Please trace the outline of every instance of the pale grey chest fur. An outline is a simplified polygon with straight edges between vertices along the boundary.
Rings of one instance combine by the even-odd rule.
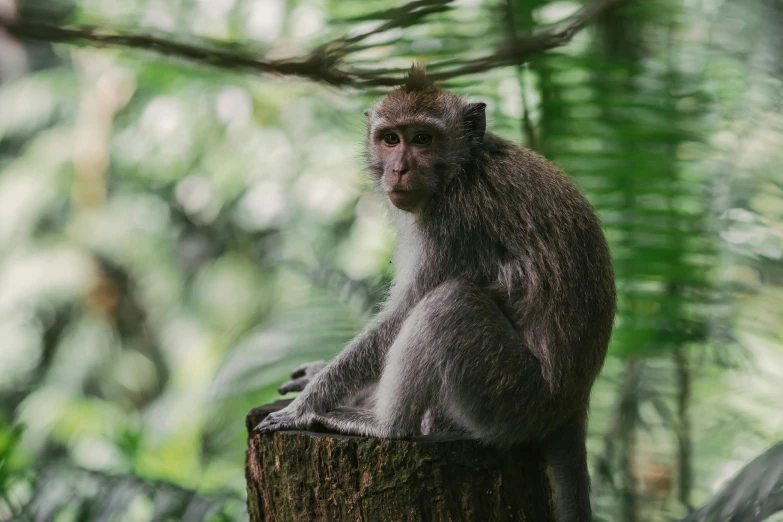
[[[424,263],[424,250],[421,236],[416,227],[413,216],[407,213],[397,212],[395,216],[399,231],[397,249],[394,259],[395,279],[386,305],[390,308],[394,308],[405,300],[415,281],[417,275]]]

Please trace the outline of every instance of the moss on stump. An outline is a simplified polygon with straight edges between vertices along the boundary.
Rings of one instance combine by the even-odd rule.
[[[249,437],[246,465],[249,517],[252,522],[496,522],[516,521],[554,522],[550,490],[541,454],[533,447],[528,446],[502,450],[482,446],[472,440],[423,437],[412,440],[383,440],[324,433],[294,431],[265,434],[254,433],[252,429],[269,413],[286,406],[286,400],[251,410],[246,419]]]

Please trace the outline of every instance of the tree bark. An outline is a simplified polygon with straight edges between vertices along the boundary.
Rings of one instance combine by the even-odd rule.
[[[251,410],[246,419],[249,437],[246,465],[249,519],[253,522],[425,522],[502,522],[511,521],[554,522],[552,498],[542,453],[535,446],[522,446],[504,450],[483,446],[472,440],[428,436],[410,440],[373,439],[329,433],[293,431],[260,434],[251,431],[266,415],[285,406],[289,401],[278,402]]]

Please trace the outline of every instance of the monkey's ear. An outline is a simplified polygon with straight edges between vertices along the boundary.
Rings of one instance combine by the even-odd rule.
[[[364,116],[368,118],[370,117],[371,111],[370,109],[365,109],[363,112]]]
[[[475,143],[479,143],[483,140],[486,129],[486,118],[485,113],[486,103],[479,102],[467,105],[464,114],[464,123],[468,134]]]

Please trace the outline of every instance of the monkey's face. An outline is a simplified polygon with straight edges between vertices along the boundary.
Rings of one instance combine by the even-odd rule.
[[[485,126],[484,103],[469,104],[454,94],[444,90],[431,87],[420,90],[403,87],[386,96],[365,113],[368,119],[368,157],[370,170],[379,191],[386,195],[394,206],[404,211],[415,212],[442,190],[460,170],[461,164],[467,161],[473,148],[483,138]]]
[[[376,126],[371,132],[370,145],[371,165],[379,188],[389,199],[393,205],[404,211],[413,212],[438,189],[440,180],[437,171],[438,160],[445,146],[443,133],[435,127],[421,122],[412,121],[403,123],[396,123]]]

